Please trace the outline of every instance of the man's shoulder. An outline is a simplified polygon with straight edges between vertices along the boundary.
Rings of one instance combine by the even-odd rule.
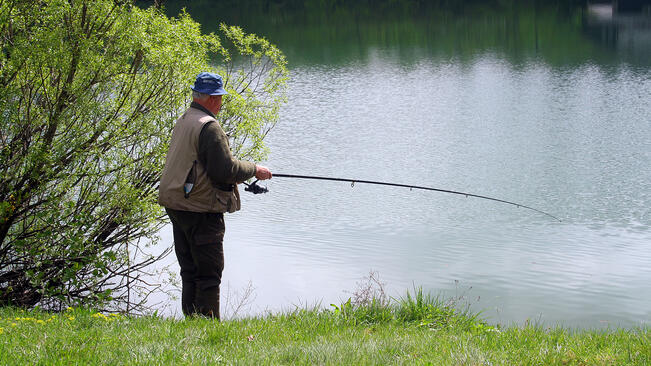
[[[220,125],[217,121],[213,119],[213,120],[208,122],[203,125],[199,137],[200,145],[205,145],[217,143],[226,143],[226,137],[225,133]]]
[[[223,131],[219,123],[213,118],[212,120],[208,121],[205,122],[202,128],[202,132],[207,130],[207,133],[216,134],[221,134]]]
[[[199,108],[193,107],[195,106],[191,106],[185,111],[184,115],[188,116],[194,119],[202,120],[205,119],[214,121],[215,120],[214,116]]]
[[[208,129],[207,127],[212,125],[216,125],[220,128],[215,118],[207,114],[200,110],[190,107],[185,112],[177,121],[177,124],[182,123],[180,124],[193,125],[196,127],[200,127],[201,134],[203,131]]]

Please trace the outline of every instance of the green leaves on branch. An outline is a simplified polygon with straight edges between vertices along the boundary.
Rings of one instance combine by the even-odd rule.
[[[156,241],[158,229],[164,224],[162,211],[156,202],[157,186],[175,119],[189,104],[191,83],[200,71],[215,71],[224,75],[228,92],[221,121],[232,138],[233,149],[240,157],[261,158],[264,154],[263,138],[277,121],[279,108],[285,100],[286,67],[284,58],[278,49],[262,38],[247,34],[237,27],[222,26],[220,35],[201,33],[200,26],[184,13],[174,20],[155,9],[140,9],[127,2],[96,0],[90,2],[54,0],[0,2],[0,219],[0,304],[56,306],[85,302],[108,306],[142,305],[144,298],[129,295],[147,279],[143,269],[169,252],[169,248],[161,253],[146,253],[144,244]]]
[[[226,77],[225,87],[229,94],[225,97],[224,108],[219,117],[224,129],[233,141],[231,145],[237,157],[258,160],[264,158],[266,152],[262,143],[263,139],[278,121],[280,107],[287,101],[286,92],[286,84],[288,77],[284,55],[273,45],[266,40],[253,34],[246,34],[240,27],[221,25],[220,29],[224,36],[224,47],[220,51],[226,63],[218,68],[218,73]]]

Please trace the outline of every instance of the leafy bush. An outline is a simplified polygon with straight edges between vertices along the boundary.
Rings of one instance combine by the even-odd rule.
[[[236,156],[258,159],[264,156],[263,138],[277,120],[279,107],[284,102],[287,73],[282,52],[262,38],[243,32],[240,28],[221,25],[221,36],[201,33],[200,26],[184,13],[177,19],[168,18],[155,8],[139,9],[127,1],[10,0],[0,2],[0,202],[0,305],[59,307],[83,303],[93,306],[136,307],[142,304],[149,286],[144,286],[143,270],[170,250],[156,256],[148,253],[148,243],[153,243],[163,222],[163,211],[156,203],[158,183],[174,120],[189,102],[189,87],[199,71],[216,71],[224,76],[230,96],[225,99],[221,121],[231,137]],[[145,291],[135,298],[131,292]]]

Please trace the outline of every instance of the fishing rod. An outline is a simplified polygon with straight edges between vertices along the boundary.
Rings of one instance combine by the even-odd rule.
[[[278,174],[274,173],[272,178],[290,178],[316,180],[335,181],[351,183],[352,188],[356,183],[360,183],[408,188],[462,195],[466,197],[473,197],[495,201],[528,209],[543,214],[561,222],[559,218],[541,210],[521,204],[509,201],[491,197],[475,194],[457,191],[436,188],[403,184],[375,181],[362,180],[339,178],[314,176],[285,174]],[[268,192],[268,188],[257,185],[258,179],[251,184],[243,183],[248,186],[244,189],[255,194],[259,194]]]

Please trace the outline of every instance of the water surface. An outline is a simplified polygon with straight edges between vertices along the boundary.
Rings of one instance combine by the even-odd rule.
[[[444,10],[414,16],[409,9],[394,15],[350,16],[343,21],[329,21],[304,9],[301,17],[286,9],[254,12],[248,26],[278,44],[288,56],[291,75],[288,104],[282,109],[280,121],[266,141],[272,151],[266,164],[276,173],[319,175],[429,186],[496,197],[539,208],[563,219],[561,223],[529,210],[480,199],[398,188],[276,178],[267,183],[270,193],[255,196],[243,192],[243,211],[227,216],[225,287],[240,291],[250,280],[256,294],[248,311],[256,313],[318,303],[325,306],[349,297],[358,282],[371,271],[377,271],[393,297],[416,285],[446,296],[461,296],[492,323],[508,324],[534,321],[550,325],[590,327],[631,326],[651,323],[651,64],[649,56],[651,27],[645,15],[607,16],[584,9],[532,8]],[[210,17],[229,21],[228,15],[203,11],[196,17],[205,25]],[[163,233],[163,245],[172,244],[169,227]]]

